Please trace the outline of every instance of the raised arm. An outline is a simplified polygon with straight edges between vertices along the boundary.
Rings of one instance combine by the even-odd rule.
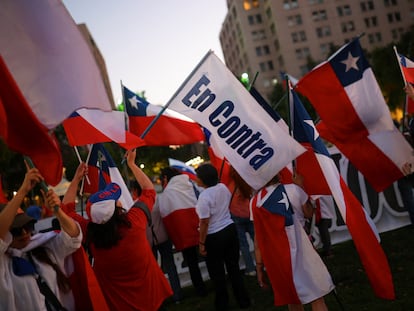
[[[143,190],[146,189],[154,189],[154,186],[150,178],[137,166],[135,162],[136,156],[136,149],[132,149],[134,150],[128,150],[126,153],[128,167],[129,167],[134,175],[135,178]]]
[[[40,173],[36,168],[33,168],[28,170],[22,183],[19,189],[13,199],[9,201],[4,209],[0,213],[0,238],[5,239],[6,234],[9,230],[11,225],[18,210],[25,197],[33,188],[37,183],[43,180],[43,178]]]
[[[88,167],[85,162],[81,162],[78,167],[72,180],[65,194],[62,202],[63,204],[67,204],[75,201],[79,184],[84,176],[87,175],[88,171]]]
[[[45,194],[44,192],[44,198],[47,208],[51,209],[58,220],[60,224],[62,230],[66,232],[70,237],[76,237],[80,234],[80,230],[73,219],[66,214],[60,207],[61,206],[61,202],[59,198],[55,192],[51,189]]]

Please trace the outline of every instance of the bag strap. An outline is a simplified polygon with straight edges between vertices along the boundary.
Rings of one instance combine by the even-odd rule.
[[[153,241],[153,245],[157,245],[158,243],[158,239],[155,233],[154,228],[152,221],[151,213],[148,207],[144,202],[140,201],[136,201],[133,206],[142,210],[146,216],[148,222],[148,226],[150,227],[152,235]]]
[[[200,192],[195,185],[195,184],[194,182],[190,180],[191,183],[196,197],[198,201],[198,199],[200,194]]]
[[[148,223],[148,224],[150,227],[154,224],[152,224],[152,220],[151,213],[148,207],[144,202],[140,201],[136,201],[133,206],[134,207],[138,208],[142,210],[146,216]]]
[[[48,311],[66,311],[68,310],[64,307],[62,305],[56,296],[50,288],[47,283],[39,273],[38,273],[32,257],[32,255],[29,251],[28,254],[29,259],[33,266],[35,270],[37,275],[36,282],[38,286],[40,291],[45,297],[46,307]]]

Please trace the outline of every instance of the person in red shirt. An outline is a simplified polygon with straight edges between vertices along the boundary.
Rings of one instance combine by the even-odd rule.
[[[127,213],[122,207],[118,199],[121,193],[120,187],[114,183],[109,184],[105,189],[96,193],[89,197],[86,209],[89,219],[84,218],[76,213],[74,203],[79,182],[87,172],[87,165],[81,162],[63,200],[67,213],[80,223],[86,237],[86,241],[93,258],[93,268],[110,310],[130,310],[155,311],[160,309],[165,299],[172,295],[172,289],[154,257],[146,237],[147,219],[142,209],[131,207]],[[152,210],[156,195],[152,181],[145,174],[135,163],[136,150],[126,152],[128,166],[143,190],[138,200],[144,203]]]

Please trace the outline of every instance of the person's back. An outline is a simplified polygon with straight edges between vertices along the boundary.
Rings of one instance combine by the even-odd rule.
[[[182,174],[177,170],[171,167],[167,167],[161,170],[161,176],[164,189],[159,204],[161,217],[166,228],[167,232],[177,251],[181,251],[184,259],[188,266],[191,279],[194,286],[199,296],[205,296],[207,292],[199,266],[199,257],[198,250],[199,234],[198,230],[199,222],[195,207],[197,201],[198,191],[196,187],[189,179],[188,175]]]
[[[195,210],[195,206],[197,199],[195,190],[187,175],[181,174],[183,175],[176,175],[169,180],[160,198],[160,212],[165,226],[169,235],[177,250],[181,250],[193,246],[198,246],[198,218]]]
[[[155,310],[160,306],[152,304],[157,300],[149,298],[153,295],[155,296],[164,291],[169,286],[159,286],[167,281],[163,274],[159,273],[159,267],[153,256],[152,251],[146,237],[147,219],[143,211],[137,208],[132,208],[128,213],[128,218],[132,227],[120,229],[123,237],[117,244],[109,249],[97,248],[92,244],[91,249],[94,259],[94,271],[111,309],[115,310],[133,310],[137,307],[141,307],[145,310]]]
[[[95,273],[110,310],[130,310],[155,311],[159,309],[166,298],[172,295],[172,291],[165,277],[153,255],[146,236],[147,217],[144,211],[137,207],[123,207],[120,200],[121,192],[120,186],[114,183],[108,184],[105,189],[101,190],[89,197],[86,207],[87,219],[77,214],[74,208],[74,202],[78,185],[88,170],[83,162],[78,168],[65,196],[66,207],[71,216],[79,221],[83,230],[87,232],[86,241],[93,257]],[[152,210],[156,195],[152,182],[135,163],[135,150],[127,151],[127,161],[128,165],[143,190],[138,200],[147,205],[148,209]]]
[[[175,303],[179,303],[183,299],[183,295],[181,287],[180,280],[175,263],[173,245],[169,237],[163,222],[162,219],[159,208],[159,200],[163,193],[157,193],[157,197],[151,215],[151,219],[152,225],[147,227],[147,238],[152,248],[155,257],[158,262],[158,253],[160,254],[161,262],[161,268],[168,276],[168,280],[174,293],[172,298]]]
[[[313,247],[294,211],[302,209],[308,204],[308,196],[302,189],[294,179],[295,184],[280,184],[278,175],[264,187],[257,192],[251,201],[252,213],[255,229],[255,248],[259,286],[264,286],[264,275],[263,264],[270,281],[275,298],[274,302],[276,306],[289,304],[289,310],[303,310],[302,304],[312,303],[312,310],[327,310],[323,296],[327,294],[334,289],[333,282],[327,269]]]

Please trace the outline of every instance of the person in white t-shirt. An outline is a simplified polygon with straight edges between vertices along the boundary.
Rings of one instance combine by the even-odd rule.
[[[239,265],[239,259],[240,253],[237,230],[230,214],[229,206],[231,194],[227,187],[222,183],[218,183],[218,174],[216,168],[210,164],[203,164],[196,169],[197,177],[197,184],[206,189],[201,192],[196,205],[196,211],[200,220],[199,239],[199,246],[200,254],[206,257],[206,263],[209,274],[215,289],[215,306],[216,310],[225,310],[228,308],[229,298],[226,285],[225,267],[229,276],[235,298],[238,303],[240,308],[244,309],[250,307],[250,299],[244,285],[241,271]]]

